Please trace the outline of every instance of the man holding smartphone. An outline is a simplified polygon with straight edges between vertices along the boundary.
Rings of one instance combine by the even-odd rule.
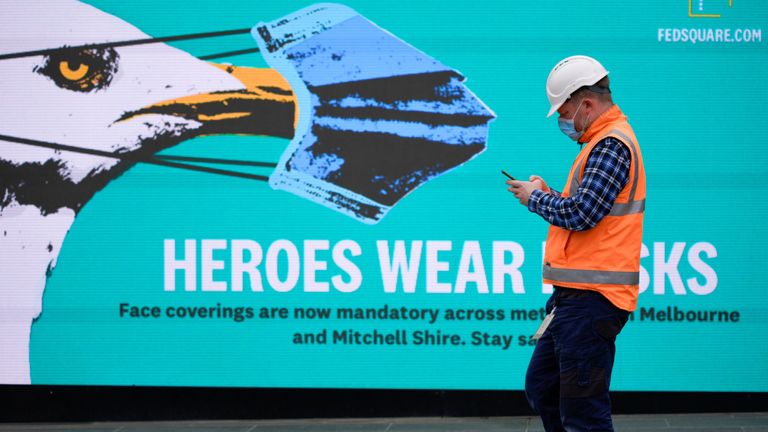
[[[546,85],[550,106],[548,117],[558,111],[560,130],[570,138],[583,146],[573,163],[563,193],[550,188],[541,177],[531,176],[528,182],[508,180],[509,190],[524,205],[550,223],[545,252],[543,279],[554,286],[554,292],[546,305],[548,316],[544,323],[526,375],[526,395],[530,404],[541,417],[546,431],[613,431],[609,393],[610,380],[615,356],[615,340],[637,303],[643,219],[646,189],[642,155],[633,131],[626,117],[612,100],[607,70],[596,60],[586,56],[573,56],[560,61],[549,74]]]

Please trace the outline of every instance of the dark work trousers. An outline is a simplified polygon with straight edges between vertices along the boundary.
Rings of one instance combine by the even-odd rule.
[[[555,286],[554,293],[547,302],[546,309],[548,313],[556,306],[554,319],[536,345],[527,371],[525,386],[526,396],[531,406],[541,417],[546,431],[550,432],[613,431],[609,388],[615,353],[615,340],[628,318],[629,313],[616,307],[600,294],[594,291],[564,288]]]

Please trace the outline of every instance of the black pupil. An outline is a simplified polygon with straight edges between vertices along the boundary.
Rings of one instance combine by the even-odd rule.
[[[75,70],[79,69],[81,65],[81,62],[74,60],[76,61],[67,61],[69,69],[74,71]]]

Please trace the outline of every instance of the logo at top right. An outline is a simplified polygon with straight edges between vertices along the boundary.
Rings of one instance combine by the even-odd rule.
[[[692,18],[721,18],[721,11],[725,10],[725,0],[688,0],[688,16]],[[728,8],[732,8],[733,4],[733,0],[727,0]]]

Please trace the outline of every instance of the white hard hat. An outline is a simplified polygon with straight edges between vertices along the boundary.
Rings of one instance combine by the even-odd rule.
[[[546,87],[547,94],[551,107],[546,117],[552,116],[560,107],[575,91],[584,86],[589,86],[593,85],[609,74],[608,71],[595,59],[587,56],[577,55],[562,59],[552,70],[547,78]]]

